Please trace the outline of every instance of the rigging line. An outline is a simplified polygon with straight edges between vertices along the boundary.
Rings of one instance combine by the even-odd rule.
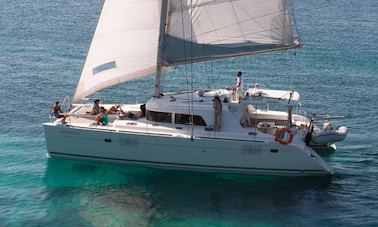
[[[206,73],[207,79],[207,88],[214,89],[214,80],[212,64],[213,62],[210,58],[209,62],[204,62],[205,66]]]
[[[188,88],[185,90],[189,90],[189,80],[188,75],[187,58],[186,60],[187,55],[186,46],[186,42],[183,42],[184,54],[185,58],[184,62],[185,68],[186,88]],[[184,40],[186,38],[185,33],[184,17],[184,13],[182,13],[181,16],[181,24],[183,36]],[[183,9],[184,9],[183,5],[183,1],[180,1],[180,3],[181,11],[184,12]],[[188,109],[190,113],[190,102],[188,102]],[[187,97],[188,99],[188,101],[190,97],[188,92]],[[187,132],[188,134],[188,131]]]
[[[100,16],[97,17],[97,19],[95,27],[93,31],[92,32],[92,37],[91,41],[89,45],[89,47],[87,47],[86,53],[86,57],[83,63],[82,62],[82,67],[80,73],[79,79],[77,79],[77,84],[78,84],[80,80],[81,74],[83,71],[85,63],[87,59],[90,48],[90,47],[92,44],[94,35],[98,24],[101,16],[101,14],[100,12]],[[100,10],[98,11],[102,12],[102,8],[103,10],[105,4],[105,0],[100,1],[103,3],[99,4],[100,7],[99,8]],[[89,14],[89,6],[87,12],[85,19],[86,21]],[[72,97],[76,94],[78,88],[77,86]],[[80,32],[80,33],[84,33],[82,31],[84,27],[84,25],[82,25]],[[71,101],[72,102],[73,98],[71,100]],[[82,38],[82,36],[79,37]],[[71,105],[73,103],[71,103],[70,104]]]
[[[203,2],[192,4],[192,8],[206,7],[207,6],[213,5],[222,4],[222,2],[217,0],[211,0],[213,1]],[[177,11],[176,11],[175,13],[181,13]]]
[[[255,115],[256,125],[254,125],[254,129],[255,135],[254,136],[254,140],[256,140],[257,130],[258,121],[257,118],[257,111],[258,107],[256,103],[255,111]]]
[[[286,62],[287,62],[291,65],[285,70],[287,70],[288,80],[288,87],[289,91],[292,91],[292,86],[293,80],[292,82],[293,77],[292,79],[293,73],[292,75],[293,69],[293,61],[289,61],[291,60],[289,54],[290,56],[289,52],[286,52],[284,53],[286,57]]]
[[[212,17],[208,17],[210,18],[208,19],[211,25],[211,27],[215,28],[216,27],[214,21],[213,22]],[[214,32],[216,37],[217,37],[217,40],[220,40],[221,39],[217,31],[219,29],[212,31]],[[212,33],[211,31],[208,32],[200,34],[196,34],[197,37],[199,38],[203,35],[201,34]],[[209,14],[209,13],[206,7],[204,8],[205,12],[203,13]],[[210,61],[212,60],[210,57]],[[215,42],[217,42],[216,40]]]
[[[287,10],[290,18],[290,14],[292,18],[294,23],[295,29],[297,33],[298,37],[298,41],[300,36],[295,17],[294,12],[294,4],[290,1],[288,0],[287,3]],[[293,82],[295,78],[296,74],[296,69],[297,53],[295,48],[294,51],[294,58],[292,62],[292,66],[290,82],[290,90],[293,90]],[[292,8],[292,10],[289,9]],[[291,15],[290,13],[291,10]],[[290,20],[289,21],[290,23]]]
[[[208,63],[206,62],[204,63],[205,67],[206,75],[207,83],[207,87],[210,88],[210,83],[211,85],[210,81],[210,77],[208,69]]]
[[[231,27],[235,25],[240,24],[251,21],[255,21],[253,22],[257,23],[257,20],[255,19],[263,18],[267,16],[273,15],[282,12],[282,10],[278,11],[276,11],[271,13],[262,15],[263,16],[253,17],[248,15],[249,17],[250,18],[240,21],[239,21],[236,23],[229,24],[225,26],[216,28],[196,35],[199,36],[205,35],[209,33],[216,32],[216,31]],[[271,31],[269,30],[263,30],[261,31],[255,32],[252,34],[257,33],[258,35],[258,33],[266,31]]]
[[[249,18],[248,20],[244,20],[240,22],[242,23],[250,21],[253,21],[262,28],[264,27],[257,19],[263,18],[268,16],[276,14],[281,12],[281,10],[272,12],[270,13],[264,14],[260,16],[256,17],[251,16],[250,14],[245,8],[241,7],[242,8],[238,8],[246,14]]]
[[[239,26],[240,31],[241,35],[244,39],[245,42],[247,42],[247,39],[245,35],[241,26],[241,23],[235,9],[233,0],[231,0],[231,3],[230,1],[232,8],[232,9],[236,18],[238,26]]]
[[[213,70],[212,71],[210,75],[209,73],[208,66],[206,62],[205,65],[206,71],[208,82],[208,86],[206,87],[214,89],[214,81]],[[197,6],[193,6],[192,4],[192,7],[204,6],[204,10],[206,10],[206,14],[207,12],[208,14],[206,6],[208,5],[215,4],[213,3],[217,4],[216,1],[211,2],[205,4],[201,4]],[[211,23],[212,27],[215,27],[215,25],[211,17],[209,17],[209,22]],[[212,70],[214,68],[212,67],[213,61],[211,57],[209,58],[210,62],[210,66]],[[219,40],[218,34],[217,34],[215,30],[214,32],[215,32]],[[192,63],[193,61],[194,60],[192,56]],[[199,37],[201,35],[195,35]]]
[[[256,43],[257,40],[258,41],[263,41],[267,40],[268,41],[272,38],[268,35],[262,35],[267,32],[279,31],[283,29],[281,28],[288,28],[291,26],[287,25],[289,26],[282,26],[270,27],[269,29],[257,31],[253,31],[248,33],[243,33],[247,35],[247,36],[256,34],[256,35],[260,34],[262,38],[263,37],[265,37],[268,39],[254,39]],[[207,44],[213,44],[213,43],[217,44],[217,43],[222,41],[226,41],[230,39],[235,39],[240,38],[237,36],[229,36],[229,37],[221,39],[216,40],[212,42],[208,42]],[[197,36],[202,36],[200,35],[205,34],[207,33],[203,33]],[[258,43],[255,44],[257,45],[261,45]]]
[[[289,16],[290,15],[290,11],[291,11],[291,16],[293,20],[296,32],[298,36],[298,40],[301,36],[301,35],[297,25],[296,18],[294,14],[295,10],[295,4],[293,3],[289,0],[288,1],[289,4],[288,5]],[[291,8],[293,10],[290,10]]]
[[[193,34],[193,23],[191,23],[191,27],[190,29],[191,35],[190,33],[191,40],[190,45],[190,49],[191,69],[191,138],[193,141],[194,126],[193,122],[194,120],[193,111],[194,113],[193,90],[193,53],[193,38],[192,40]],[[190,2],[191,7],[190,8],[190,13],[191,21],[193,21],[193,17],[192,0]]]
[[[290,82],[290,89],[292,92],[293,88],[293,82],[296,76],[296,70],[297,54],[295,49],[294,52],[294,58],[292,62],[292,67]]]
[[[212,85],[214,89],[215,87],[214,72],[213,62],[212,58],[210,61],[211,67],[211,75]]]
[[[82,17],[82,21],[79,31],[76,42],[75,42],[75,38],[71,41],[73,41],[72,43],[77,43],[80,38],[81,40],[83,32],[85,26],[83,25],[85,20],[87,20],[90,13],[89,7],[86,7],[87,10],[86,11],[83,18]],[[65,63],[63,67],[63,72],[69,71],[68,70],[71,65],[72,66],[74,61],[71,59],[73,59],[71,56],[70,60]],[[65,87],[64,85],[68,78],[67,74],[62,76],[61,75],[60,86],[61,88]],[[64,92],[60,89],[55,92],[55,97],[63,95],[66,97],[66,95],[62,94],[58,94]],[[71,54],[72,46],[72,45],[71,44],[68,50]]]

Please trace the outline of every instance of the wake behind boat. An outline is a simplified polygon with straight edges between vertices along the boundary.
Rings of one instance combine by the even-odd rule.
[[[185,1],[149,0],[134,1],[118,0],[107,0],[104,5],[78,85],[73,101],[77,102],[101,89],[151,74],[155,71],[156,79],[153,97],[144,105],[119,104],[120,110],[107,116],[108,121],[102,125],[94,124],[95,116],[89,113],[93,104],[73,104],[64,122],[60,117],[44,125],[48,154],[52,157],[92,160],[155,167],[206,171],[285,175],[321,175],[334,174],[332,170],[311,146],[315,125],[300,110],[300,94],[295,91],[260,89],[250,89],[245,92],[225,89],[203,90],[162,94],[160,86],[162,69],[183,64],[192,64],[197,62],[298,48],[302,45],[293,34],[287,1],[281,0],[272,0],[263,3],[257,0],[223,1]],[[103,104],[104,108],[109,109],[115,104]]]

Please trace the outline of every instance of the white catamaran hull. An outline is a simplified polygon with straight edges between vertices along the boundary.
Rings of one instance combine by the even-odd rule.
[[[97,128],[91,129],[51,123],[44,123],[44,129],[46,137],[48,154],[52,157],[110,162],[153,167],[207,171],[238,173],[284,175],[326,175],[334,173],[313,149],[307,147],[303,150],[291,145],[282,145],[275,142],[217,139],[213,138],[186,138],[174,136],[142,133],[136,133]]]

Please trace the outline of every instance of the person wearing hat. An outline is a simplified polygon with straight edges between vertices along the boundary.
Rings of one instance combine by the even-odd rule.
[[[237,76],[237,80],[235,84],[232,89],[233,91],[233,100],[235,101],[239,101],[239,96],[242,97],[243,91],[243,85],[242,72],[240,71],[238,71]]]
[[[222,122],[222,104],[220,99],[219,96],[215,96],[213,100],[214,117],[214,131],[220,131],[221,126]]]

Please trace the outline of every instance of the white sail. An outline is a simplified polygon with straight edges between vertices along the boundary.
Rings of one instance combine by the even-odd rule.
[[[157,53],[161,4],[161,0],[132,0],[128,1],[122,0],[106,0],[103,7],[96,29],[81,75],[76,92],[73,98],[73,103],[97,91],[110,86],[121,83],[150,74],[155,72]]]
[[[293,34],[286,0],[203,0],[176,0],[170,2],[168,27],[164,46],[163,57],[167,65],[175,65],[221,58],[292,48],[299,44],[294,42]]]
[[[299,115],[301,111],[298,92],[255,88],[248,91],[242,100],[230,99],[234,92],[227,89],[196,90],[191,92],[179,92],[160,95],[160,76],[163,68],[169,66],[250,54],[288,49],[298,47],[299,43],[294,40],[286,0],[106,0],[88,54],[73,102],[100,89],[157,71],[154,96],[145,105],[135,104],[120,104],[122,111],[135,114],[109,114],[106,120],[87,113],[92,106],[85,104],[73,104],[68,114],[69,120],[55,111],[50,122],[43,125],[45,133],[48,156],[53,157],[97,161],[162,168],[233,173],[306,176],[307,175],[332,175],[333,171],[312,147],[327,149],[335,149],[333,142],[343,140],[347,133],[347,127],[341,127],[337,133],[327,132],[328,139],[315,141],[317,126],[304,115]],[[221,111],[214,115],[213,102],[215,98],[223,99]],[[104,108],[110,109],[114,104],[102,104]],[[313,129],[309,134],[306,125]]]
[[[162,31],[163,36],[161,52],[158,56],[160,18],[166,18],[161,7],[164,0],[106,0],[104,4],[73,100],[75,102],[97,91],[110,86],[155,73],[157,62],[161,62],[166,66],[183,64],[229,57],[293,48],[298,47],[298,43],[294,41],[288,8],[286,0],[171,0],[168,5],[167,26]],[[157,82],[157,89],[155,93],[160,94],[160,86]]]

